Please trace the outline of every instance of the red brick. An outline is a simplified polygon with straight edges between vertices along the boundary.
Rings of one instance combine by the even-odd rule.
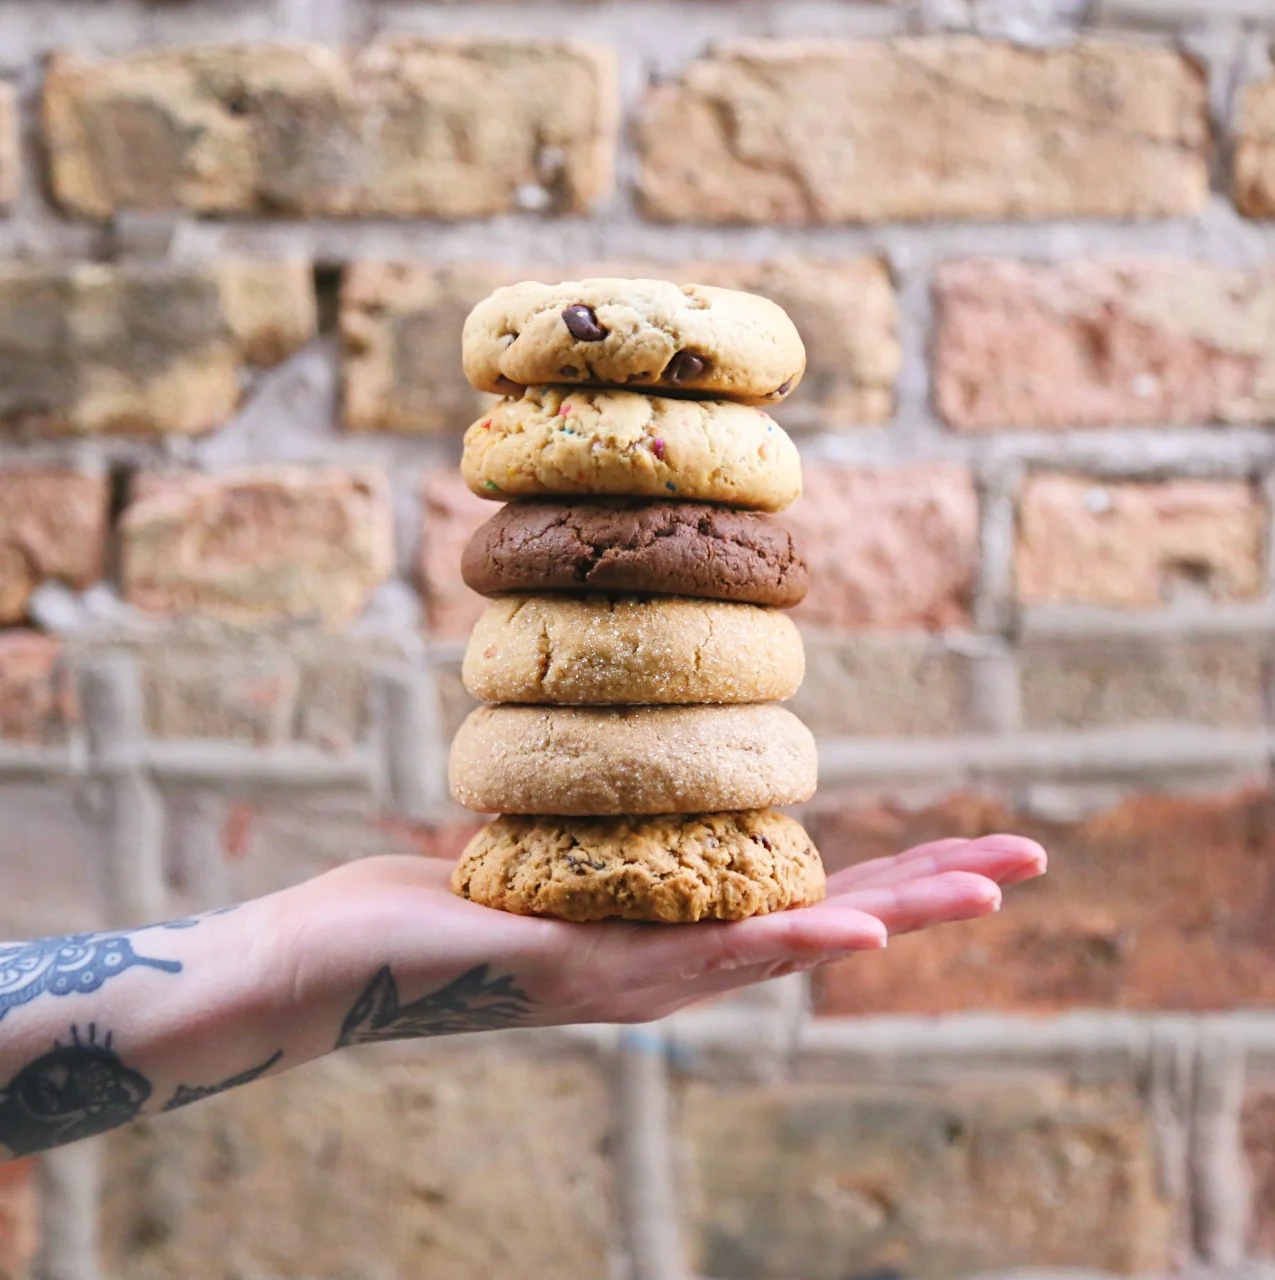
[[[16,630],[0,632],[0,739],[35,744],[45,743],[61,737],[68,721],[74,717],[72,693],[61,663],[62,644],[60,640],[33,631]]]
[[[484,608],[485,601],[465,585],[460,575],[460,559],[464,548],[477,528],[492,516],[495,510],[492,504],[472,494],[455,471],[428,473],[422,486],[423,526],[420,559],[420,575],[426,603],[428,627],[440,639],[465,639]]]
[[[40,1242],[40,1217],[34,1160],[24,1159],[0,1165],[0,1276],[7,1280],[29,1280]]]
[[[19,128],[16,98],[12,84],[0,81],[0,211],[8,206],[17,194],[19,167]]]
[[[1275,1087],[1270,1079],[1255,1081],[1244,1104],[1242,1115],[1242,1128],[1252,1206],[1251,1231],[1247,1253],[1256,1259],[1275,1260]]]
[[[393,528],[390,495],[384,476],[370,469],[312,470],[289,467],[262,467],[218,476],[143,477],[121,522],[123,589],[129,602],[143,609],[170,614],[193,614],[248,624],[284,619],[312,619],[331,624],[347,622],[357,616],[394,567]]]
[[[1275,269],[1244,270],[1174,261],[1077,261],[1052,266],[982,259],[947,263],[936,275],[939,316],[935,377],[938,405],[947,423],[967,432],[1016,427],[1056,430],[1113,425],[1269,422],[1275,410]]]
[[[20,263],[0,264],[0,422],[29,431],[56,434],[195,434],[218,427],[237,408],[245,365],[277,363],[309,339],[316,330],[316,309],[310,269],[307,263],[230,260],[213,267],[80,264],[67,266]]]
[[[0,469],[0,625],[23,620],[31,592],[44,580],[59,580],[79,589],[96,582],[102,573],[107,535],[109,492],[107,479],[54,468]]]
[[[652,89],[641,125],[641,191],[647,211],[659,218],[692,221],[805,224],[951,218],[1138,217],[1190,214],[1202,208],[1207,200],[1209,133],[1204,75],[1193,62],[1174,52],[1113,41],[1087,40],[1047,50],[1033,50],[963,35],[890,41],[747,41],[728,46],[691,65],[679,81]]]
[[[154,51],[101,60],[60,53],[49,63],[42,110],[54,195],[69,213],[103,220],[124,209],[180,209],[222,215],[476,217],[514,211],[529,197],[563,211],[583,212],[610,190],[618,113],[612,52],[575,42],[428,40],[405,36],[375,41],[350,55],[320,46],[236,46]]]
[[[468,386],[460,366],[461,328],[470,309],[493,289],[520,279],[558,280],[565,269],[525,265],[515,269],[497,265],[364,262],[347,269],[342,284],[340,318],[343,347],[343,417],[348,429],[435,433],[464,430],[490,401]],[[839,261],[783,258],[762,263],[687,262],[673,266],[636,262],[578,263],[570,269],[573,276],[651,276],[693,281],[760,293],[788,309],[802,334],[809,358],[805,377],[780,414],[787,425],[831,427],[888,420],[893,410],[893,389],[900,365],[895,294],[884,262],[866,257]]]
[[[804,495],[782,518],[791,526],[812,569],[812,590],[794,615],[808,625],[841,629],[940,629],[967,625],[978,556],[978,504],[972,478],[965,469],[941,464],[882,469],[816,464],[806,466]]]
[[[1163,483],[1105,483],[1076,476],[1038,475],[1027,480],[1020,500],[1016,560],[1017,595],[1024,604],[1087,603],[1134,609],[1156,608],[1184,595],[1204,593],[1212,600],[1231,601],[1255,597],[1262,592],[1266,512],[1256,489],[1244,481],[1181,480]]]
[[[1125,1274],[1169,1267],[1179,1207],[1161,1190],[1154,1123],[1140,1097],[1122,1087],[1070,1087],[1057,1081],[1007,1078],[910,1088],[811,1081],[732,1087],[714,1079],[685,1085],[674,1130],[686,1149],[687,1202],[696,1273],[735,1277],[797,1277],[808,1280],[886,1277],[945,1280],[1027,1265],[1093,1268]],[[887,957],[862,957],[864,967]]]
[[[827,1014],[934,1013],[989,1009],[1053,1012],[1076,1008],[1197,1011],[1269,1006],[1275,999],[1275,972],[1270,963],[1269,903],[1275,891],[1275,837],[1271,796],[1244,791],[1206,797],[1137,796],[1086,819],[1065,823],[1014,812],[994,799],[963,795],[915,812],[895,806],[835,806],[835,797],[826,794],[808,823],[830,867],[838,867],[938,838],[1014,831],[1038,839],[1050,852],[1050,872],[1042,879],[1007,891],[1005,909],[994,917],[896,940],[885,963],[836,965],[821,982],[820,1011]]]
[[[1270,78],[1247,87],[1241,97],[1237,113],[1234,163],[1235,200],[1242,213],[1254,218],[1269,218],[1275,215],[1275,78]]]

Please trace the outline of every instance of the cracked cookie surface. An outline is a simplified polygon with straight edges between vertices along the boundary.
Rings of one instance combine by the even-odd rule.
[[[812,733],[788,710],[772,704],[759,705],[610,707],[484,706],[473,711],[455,735],[449,762],[451,794],[457,802],[478,812],[583,816],[646,815],[750,809],[801,803],[813,796],[817,779],[817,751]]]
[[[526,386],[557,384],[620,387],[725,398],[748,404],[777,404],[798,384],[805,367],[805,350],[795,325],[779,305],[757,295],[713,287],[656,280],[597,278],[549,285],[529,281],[500,288],[471,311],[462,330],[462,360],[466,378],[478,389],[507,395]]]
[[[698,401],[615,391],[573,391],[549,387],[528,389],[520,398],[504,400],[466,431],[460,471],[472,492],[492,500],[559,495],[625,496],[698,501],[776,512],[789,506],[801,493],[801,460],[791,438],[762,410],[735,403]]]
[[[619,499],[523,501],[505,505],[473,535],[462,556],[462,577],[468,586],[483,596],[513,591],[609,591],[687,596],[786,608],[800,603],[809,588],[809,571],[788,528],[765,515],[688,502]]]
[[[817,849],[801,824],[786,815],[764,810],[648,818],[574,819],[555,817],[501,817],[479,832],[468,845],[452,877],[452,890],[464,898],[511,913],[548,916],[581,922],[610,918],[671,923],[738,919],[813,904],[825,896],[825,875]]]
[[[782,701],[794,696],[804,675],[804,652],[800,634],[791,619],[776,610],[757,606],[667,597],[622,597],[528,595],[492,600],[472,632],[463,663],[463,681],[469,694],[485,702],[535,704],[725,704]]]

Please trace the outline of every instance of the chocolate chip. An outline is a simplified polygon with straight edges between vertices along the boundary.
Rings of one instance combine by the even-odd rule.
[[[506,395],[521,396],[525,390],[524,386],[513,381],[501,374],[496,380],[496,384]]]
[[[682,350],[675,354],[662,375],[665,381],[677,384],[697,378],[708,368],[708,360],[691,350]]]
[[[564,377],[571,378],[579,377],[579,372],[578,368],[572,365],[564,365],[559,368],[559,374]]]
[[[562,312],[563,320],[573,337],[582,342],[595,342],[603,340],[609,332],[599,323],[593,309],[583,304],[577,304],[566,308]]]
[[[781,384],[771,395],[777,397],[785,395],[791,390],[792,384],[791,378]]]

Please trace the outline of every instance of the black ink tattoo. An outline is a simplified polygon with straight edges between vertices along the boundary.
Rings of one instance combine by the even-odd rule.
[[[235,904],[216,909],[207,911],[194,916],[181,918],[165,922],[149,927],[167,930],[183,930],[193,928],[210,918],[230,913],[236,910],[239,904]]]
[[[516,1026],[528,1018],[533,1001],[515,985],[512,977],[488,979],[488,966],[481,964],[442,988],[406,1005],[400,1004],[397,986],[389,966],[381,968],[354,1004],[341,1029],[336,1048],[390,1040],[457,1034]]]
[[[0,1143],[19,1157],[107,1132],[136,1118],[152,1092],[150,1082],[140,1073],[124,1065],[113,1048],[109,1032],[99,1044],[95,1024],[90,1024],[86,1040],[81,1038],[77,1027],[71,1027],[72,1044],[55,1043],[54,1049],[25,1066],[0,1093]]]
[[[173,1095],[164,1105],[162,1111],[167,1112],[176,1110],[191,1104],[255,1081],[264,1075],[282,1059],[284,1050],[279,1050],[264,1062],[255,1067],[227,1079],[216,1085],[190,1087],[180,1084]]]
[[[138,956],[126,934],[81,934],[0,945],[0,1021],[12,1009],[30,1002],[46,992],[56,997],[96,992],[107,980],[132,968],[143,967],[177,974],[183,969],[180,962]]]

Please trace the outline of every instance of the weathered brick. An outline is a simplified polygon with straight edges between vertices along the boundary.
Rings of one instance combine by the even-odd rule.
[[[938,629],[966,625],[978,558],[978,504],[971,475],[962,468],[938,464],[883,469],[818,464],[806,466],[804,495],[782,518],[793,530],[812,570],[812,590],[794,615],[810,626],[840,629]]]
[[[1038,839],[1052,855],[1047,877],[1008,891],[1005,909],[995,917],[891,941],[890,963],[834,966],[820,982],[820,1008],[825,1014],[937,1013],[989,1009],[1052,1012],[1075,1008],[1194,1011],[1269,1006],[1275,999],[1275,974],[1269,962],[1269,907],[1275,888],[1275,838],[1272,801],[1265,793],[1242,792],[1200,797],[1141,796],[1074,822],[1046,820],[982,796],[955,797],[915,812],[891,805],[865,806],[826,795],[807,821],[829,865],[835,868],[939,838],[1013,831]]]
[[[477,1276],[515,1276],[529,1280],[596,1280],[607,1273],[610,1171],[602,1149],[609,1132],[608,1081],[598,1062],[581,1054],[541,1054],[476,1043],[385,1055],[339,1055],[279,1080],[266,1080],[170,1116],[140,1123],[111,1137],[108,1160],[118,1175],[106,1180],[103,1217],[104,1269],[144,1280],[271,1274],[335,1279],[341,1275],[428,1276],[433,1280],[471,1280]]]
[[[790,708],[818,735],[839,735],[887,738],[913,736],[936,736],[959,732],[967,723],[967,660],[937,645],[927,637],[914,635],[860,636],[849,640],[812,633],[805,637],[806,677]]]
[[[435,433],[464,430],[478,415],[486,398],[468,385],[461,367],[461,329],[469,310],[492,290],[520,276],[502,267],[468,264],[445,266],[369,262],[352,265],[344,275],[341,293],[340,322],[343,351],[343,418],[348,429]]]
[[[199,433],[218,427],[237,407],[245,363],[269,364],[284,358],[313,335],[316,325],[314,293],[307,264],[230,260],[216,267],[81,264],[58,266],[18,263],[0,264],[0,423],[47,433]]]
[[[422,485],[423,525],[420,559],[420,575],[426,603],[428,625],[432,633],[440,639],[464,639],[481,614],[486,602],[465,585],[460,575],[460,559],[464,548],[477,528],[493,515],[496,509],[491,503],[472,494],[455,471],[437,471],[427,475]]]
[[[1176,52],[1087,39],[1061,48],[1033,50],[962,35],[879,42],[740,42],[692,64],[680,80],[652,90],[641,125],[641,191],[647,211],[665,220],[805,224],[940,218],[1145,217],[1193,213],[1207,201],[1209,134],[1204,76],[1198,66]]]
[[[464,687],[460,660],[454,662],[436,663],[435,676],[438,692],[441,717],[440,733],[447,741],[456,735],[465,719],[479,704]]]
[[[312,470],[279,466],[212,476],[142,477],[120,522],[122,583],[127,600],[143,609],[172,614],[195,614],[245,624],[284,619],[316,619],[331,625],[355,618],[394,566],[392,511],[385,476],[370,469]]]
[[[1275,407],[1275,269],[1244,270],[1175,261],[1078,261],[1048,266],[990,259],[945,263],[936,276],[939,317],[935,375],[938,406],[947,423],[967,432],[1016,427],[1068,430],[1076,427],[1133,424],[1270,421]]]
[[[1260,1078],[1252,1083],[1242,1111],[1242,1130],[1252,1210],[1247,1254],[1261,1260],[1275,1260],[1275,1083],[1268,1078]]]
[[[435,823],[413,822],[387,812],[366,794],[331,792],[323,795],[267,799],[247,798],[228,809],[220,839],[225,885],[233,902],[272,893],[358,859],[382,856],[426,856],[455,860],[481,823],[466,817]]]
[[[1260,728],[1265,722],[1264,680],[1272,657],[1269,642],[1251,638],[1175,639],[1158,642],[1103,638],[1027,642],[1021,652],[1023,717],[1027,727],[1040,729],[1177,721],[1229,728]]]
[[[108,521],[109,491],[107,479],[53,468],[0,469],[0,625],[22,621],[30,594],[40,582],[54,578],[81,589],[98,580],[103,567]]]
[[[1018,598],[1025,604],[1080,602],[1137,609],[1153,608],[1201,592],[1213,600],[1238,600],[1257,596],[1262,589],[1266,514],[1256,488],[1242,481],[1180,480],[1162,483],[1106,483],[1069,475],[1036,475],[1025,483],[1019,507],[1016,573]]]
[[[1235,200],[1241,212],[1251,217],[1264,218],[1275,216],[1275,77],[1248,86],[1241,97],[1237,114],[1234,159]]]
[[[15,92],[11,84],[0,80],[0,211],[5,208],[16,198],[19,172],[19,126]]]
[[[407,36],[375,41],[349,56],[320,46],[234,46],[146,52],[107,60],[60,53],[50,61],[42,108],[54,195],[68,212],[102,220],[123,209],[171,209],[223,215],[481,217],[527,206],[583,213],[611,188],[618,107],[612,51],[575,42],[512,42],[493,40],[426,40]]]
[[[87,803],[76,803],[76,793],[70,786],[7,782],[0,787],[0,887],[0,939],[16,939],[58,935],[103,927],[101,892],[103,839],[100,820]]]
[[[61,661],[62,643],[56,638],[25,630],[0,631],[0,739],[35,744],[49,743],[63,737],[67,723],[75,716],[74,700]]]
[[[26,1159],[0,1165],[0,1275],[6,1280],[29,1280],[40,1243],[40,1211],[34,1160]]]
[[[490,400],[469,387],[460,368],[460,334],[467,311],[496,287],[522,279],[558,280],[564,269],[524,266],[517,270],[491,264],[365,263],[352,265],[343,278],[340,314],[344,353],[344,421],[352,429],[434,433],[464,430]],[[689,261],[673,267],[637,262],[582,263],[572,268],[572,276],[655,276],[742,289],[769,297],[790,312],[807,346],[808,368],[801,385],[783,407],[782,416],[788,426],[834,426],[887,420],[892,413],[894,384],[900,364],[895,297],[887,269],[880,259],[814,260],[782,258],[758,264]]]
[[[1160,1189],[1154,1124],[1139,1097],[1122,1088],[1072,1087],[1050,1080],[1006,1080],[910,1089],[812,1083],[723,1088],[720,1082],[694,1082],[683,1089],[677,1129],[687,1147],[694,1208],[692,1228],[697,1273],[748,1280],[794,1275],[813,1280],[898,1276],[938,1280],[1020,1265],[1089,1266],[1126,1274],[1169,1265],[1176,1207]]]

